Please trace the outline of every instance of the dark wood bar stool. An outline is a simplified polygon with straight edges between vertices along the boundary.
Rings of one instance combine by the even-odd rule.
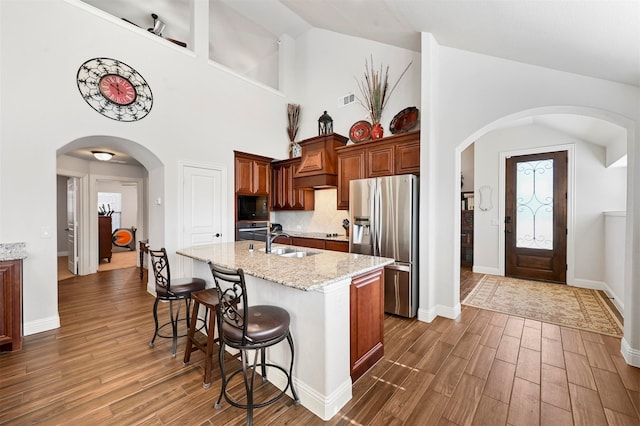
[[[218,293],[219,302],[218,311],[218,327],[220,339],[219,359],[222,379],[221,390],[215,408],[220,409],[222,397],[232,406],[247,409],[247,425],[253,425],[253,410],[276,402],[290,389],[296,406],[300,403],[292,382],[292,372],[294,361],[294,345],[290,330],[290,316],[286,310],[277,306],[265,305],[249,306],[243,269],[228,269],[219,267],[209,262]],[[262,379],[266,381],[266,367],[276,368],[283,372],[287,378],[287,386],[277,395],[267,401],[256,403],[253,398],[254,380],[258,366],[261,371]],[[265,349],[287,339],[291,353],[291,360],[288,370],[282,366],[266,362]],[[246,404],[239,403],[228,394],[226,387],[230,380],[238,374],[243,374],[246,394]],[[239,350],[243,367],[227,375],[224,361],[225,355],[225,346]],[[253,364],[249,364],[247,351],[255,350]],[[261,355],[261,361],[258,363],[258,351]]]
[[[185,278],[171,279],[168,257],[165,248],[158,250],[153,250],[149,248],[148,252],[151,258],[155,282],[156,297],[153,309],[153,313],[155,324],[155,330],[154,335],[149,344],[153,348],[156,337],[169,338],[173,338],[172,357],[176,356],[178,337],[186,336],[186,332],[182,335],[178,335],[178,325],[180,321],[186,321],[187,327],[190,323],[190,297],[193,292],[204,290],[206,283],[203,279],[190,277]],[[170,320],[159,326],[157,307],[160,300],[169,302],[170,316]],[[184,299],[186,307],[186,318],[180,318],[180,309],[181,303],[179,303],[175,315],[173,303],[175,301],[182,302]],[[170,325],[172,330],[171,335],[161,334],[161,329]]]
[[[190,295],[193,303],[190,326],[188,331],[184,357],[183,361],[186,366],[189,363],[191,354],[194,349],[202,351],[205,355],[205,368],[203,380],[203,387],[208,388],[211,384],[211,375],[213,364],[213,359],[214,345],[219,339],[215,337],[216,331],[216,326],[217,312],[219,300],[216,288],[212,288],[195,292]],[[207,334],[206,339],[195,336],[198,330],[196,325],[198,316],[199,309],[201,305],[205,307],[205,322],[207,326]]]

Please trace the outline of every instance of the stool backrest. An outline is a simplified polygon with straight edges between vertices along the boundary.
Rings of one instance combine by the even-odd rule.
[[[242,269],[230,269],[219,267],[209,262],[210,267],[218,293],[219,301],[219,305],[218,309],[220,321],[236,329],[242,333],[242,345],[247,344],[246,328],[248,321],[248,306],[246,288],[244,273]]]
[[[155,279],[156,286],[164,288],[170,293],[170,281],[171,283],[170,275],[170,271],[168,258],[167,253],[164,247],[159,250],[152,250],[150,247],[148,251],[152,262],[153,272]]]

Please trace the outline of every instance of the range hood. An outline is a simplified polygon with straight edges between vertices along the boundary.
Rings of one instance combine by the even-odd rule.
[[[337,156],[335,148],[344,146],[349,139],[336,133],[332,133],[312,138],[299,142],[302,149],[301,162],[294,174],[293,185],[294,188],[314,188],[318,189],[332,187],[336,187],[338,182],[338,177]]]

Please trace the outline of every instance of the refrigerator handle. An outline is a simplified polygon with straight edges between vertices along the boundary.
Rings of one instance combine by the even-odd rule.
[[[375,223],[376,229],[376,237],[375,241],[376,247],[376,255],[379,256],[381,255],[381,249],[382,227],[382,198],[380,181],[378,180],[376,187],[376,219]]]
[[[370,234],[371,254],[375,256],[378,255],[377,248],[377,199],[376,184],[375,180],[368,180],[369,190],[369,198],[371,219],[370,224]]]

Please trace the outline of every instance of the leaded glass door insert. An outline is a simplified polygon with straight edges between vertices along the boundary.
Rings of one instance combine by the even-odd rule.
[[[567,172],[567,151],[509,157],[506,163],[505,237],[505,274],[509,276],[566,283],[566,238]]]

